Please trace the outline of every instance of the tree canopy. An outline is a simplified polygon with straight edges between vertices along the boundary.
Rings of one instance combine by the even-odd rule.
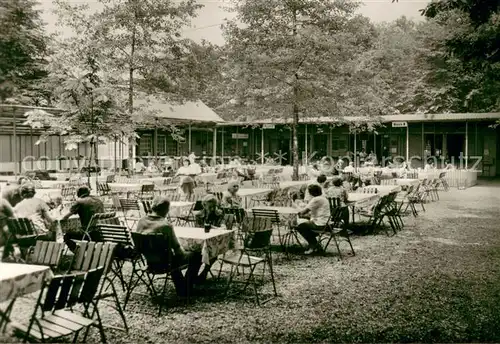
[[[37,2],[33,0],[1,0],[0,6],[0,102],[4,102],[8,97],[16,97],[24,102],[35,103],[38,93],[37,82],[47,76],[44,67],[47,54],[47,44],[48,38],[44,31],[44,25],[40,17],[40,11],[35,9]]]

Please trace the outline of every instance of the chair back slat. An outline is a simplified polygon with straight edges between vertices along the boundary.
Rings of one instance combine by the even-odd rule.
[[[62,309],[66,307],[70,298],[70,297],[72,290],[73,283],[75,282],[76,276],[71,276],[71,277],[64,279],[62,279],[60,287],[59,293],[56,297],[55,303],[53,309]]]
[[[144,210],[146,214],[148,214],[152,213],[152,210],[151,201],[147,200],[141,200],[142,205]]]
[[[82,270],[83,261],[84,261],[86,250],[87,252],[87,246],[88,246],[90,242],[84,241],[80,241],[79,243],[78,241],[77,249],[73,263],[73,267],[71,267],[75,270]]]
[[[131,234],[128,228],[124,226],[119,225],[105,224],[100,224],[97,228],[101,235],[101,239],[105,242],[111,242],[116,244],[120,244],[126,246],[133,246],[133,242]]]
[[[90,265],[92,261],[93,257],[93,253],[96,245],[96,242],[89,242],[87,246],[87,254],[86,254],[81,267],[79,270],[86,271],[90,269]]]
[[[98,264],[99,264],[100,258],[103,253],[103,243],[101,242],[97,242],[94,247],[94,254],[91,260],[90,264],[89,269],[93,269],[97,268]]]
[[[93,215],[87,226],[87,232],[93,231],[98,224],[103,223],[119,223],[119,219],[116,217],[116,213],[114,212],[109,212],[107,213],[97,213]]]

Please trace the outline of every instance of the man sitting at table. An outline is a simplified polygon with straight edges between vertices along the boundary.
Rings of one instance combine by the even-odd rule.
[[[218,207],[218,200],[214,195],[210,194],[204,197],[202,201],[203,209],[195,215],[195,221],[197,226],[202,227],[206,224],[209,224],[215,227],[219,227],[222,225],[224,218],[224,214]]]
[[[90,195],[90,189],[86,186],[82,186],[77,191],[77,199],[68,212],[60,221],[64,221],[68,219],[73,215],[77,214],[79,216],[82,228],[82,231],[71,232],[65,233],[64,240],[70,250],[72,250],[77,247],[73,240],[82,240],[93,215],[100,213],[104,213],[104,204],[98,197]],[[92,241],[98,241],[99,237],[98,232],[92,231],[88,233]]]
[[[202,264],[201,259],[201,252],[184,251],[180,245],[176,235],[172,227],[166,218],[170,208],[170,202],[165,196],[157,196],[152,203],[152,212],[139,220],[136,230],[139,233],[147,234],[154,233],[163,234],[168,241],[171,250],[173,254],[172,261],[169,262],[169,267],[172,269],[170,274],[175,286],[177,294],[182,297],[188,296],[191,292],[199,271]],[[183,276],[180,267],[185,264],[189,265],[185,276]],[[158,257],[157,264],[161,265],[164,261],[164,257]],[[155,260],[149,257],[148,262]],[[165,256],[169,255],[167,252]]]
[[[232,182],[228,184],[228,190],[223,193],[222,206],[222,207],[227,208],[241,208],[242,203],[242,199],[238,194],[239,186],[237,182]]]
[[[54,219],[50,215],[50,210],[46,202],[39,198],[35,197],[36,191],[34,185],[30,184],[24,184],[21,188],[21,197],[24,199],[14,207],[14,212],[18,218],[27,218],[31,220],[37,232],[36,234],[44,236],[47,239],[55,239],[55,233],[51,232],[53,228]]]
[[[5,188],[2,191],[2,198],[8,201],[12,207],[15,207],[18,203],[22,201],[21,192],[21,186],[28,180],[24,177],[20,177],[16,184],[15,183],[7,184]]]
[[[305,254],[309,254],[322,251],[323,250],[316,238],[318,235],[318,231],[322,230],[324,226],[328,223],[330,216],[330,207],[328,199],[322,195],[322,191],[321,186],[314,184],[308,186],[308,191],[312,198],[307,205],[305,209],[299,212],[299,217],[309,216],[309,220],[304,221],[297,226],[297,230],[304,238],[308,242],[309,247]]]

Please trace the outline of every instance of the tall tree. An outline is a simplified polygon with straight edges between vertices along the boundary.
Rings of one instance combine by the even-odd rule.
[[[47,52],[47,37],[44,32],[44,26],[40,16],[40,11],[35,9],[37,2],[33,0],[0,0],[0,102],[4,102],[8,98],[12,96],[19,98],[23,96],[28,97],[34,97],[34,84],[39,80],[45,77],[46,73],[44,69],[45,59]]]
[[[54,115],[44,111],[34,110],[26,113],[27,120],[26,124],[43,131],[40,142],[42,142],[52,135],[66,135],[65,143],[68,150],[75,149],[79,143],[86,143],[90,145],[90,156],[88,160],[88,176],[90,185],[90,172],[92,168],[98,166],[97,146],[105,139],[116,139],[122,136],[131,136],[134,132],[135,127],[126,108],[126,99],[123,93],[119,91],[108,82],[99,62],[100,51],[93,45],[92,41],[79,41],[73,38],[59,44],[57,49],[58,53],[53,56],[48,67],[50,73],[44,84],[51,93],[54,104],[63,111]]]
[[[438,0],[429,4],[422,12],[427,18],[432,18],[443,27],[455,26],[453,33],[445,39],[446,47],[449,58],[461,61],[461,68],[469,78],[466,85],[468,91],[464,98],[464,106],[473,111],[500,111],[500,2],[496,0]]]
[[[300,116],[314,117],[323,116],[338,118],[347,115],[366,115],[377,116],[379,106],[363,106],[361,102],[354,99],[344,88],[346,80],[351,80],[354,66],[349,62],[361,52],[369,48],[374,35],[374,30],[367,20],[354,14],[359,4],[352,1],[342,0],[240,0],[234,2],[232,9],[237,12],[236,21],[229,22],[224,26],[227,48],[225,77],[229,82],[225,107],[234,114],[245,114],[249,120],[256,117],[265,118],[276,117],[292,119],[293,155],[294,178],[298,178],[298,148],[297,127]],[[382,102],[380,97],[371,97],[376,90],[370,89],[367,96],[362,92],[364,100],[369,98],[370,104]]]
[[[114,77],[113,81],[116,85],[126,87],[128,98],[127,103],[129,112],[133,117],[141,114],[134,105],[134,98],[140,90],[160,90],[169,101],[181,101],[194,96],[191,76],[192,72],[188,65],[194,61],[189,56],[195,46],[191,41],[182,37],[182,31],[190,22],[200,7],[195,0],[187,0],[179,2],[160,0],[98,0],[91,10],[89,6],[73,5],[64,0],[56,0],[58,7],[57,11],[63,23],[71,28],[80,36],[92,37],[95,45],[101,51],[102,63]],[[132,136],[129,147],[129,166],[131,166],[134,141]]]

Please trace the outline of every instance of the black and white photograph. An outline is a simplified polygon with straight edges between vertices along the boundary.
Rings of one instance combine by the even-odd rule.
[[[500,0],[0,0],[0,343],[474,343],[500,343]]]

